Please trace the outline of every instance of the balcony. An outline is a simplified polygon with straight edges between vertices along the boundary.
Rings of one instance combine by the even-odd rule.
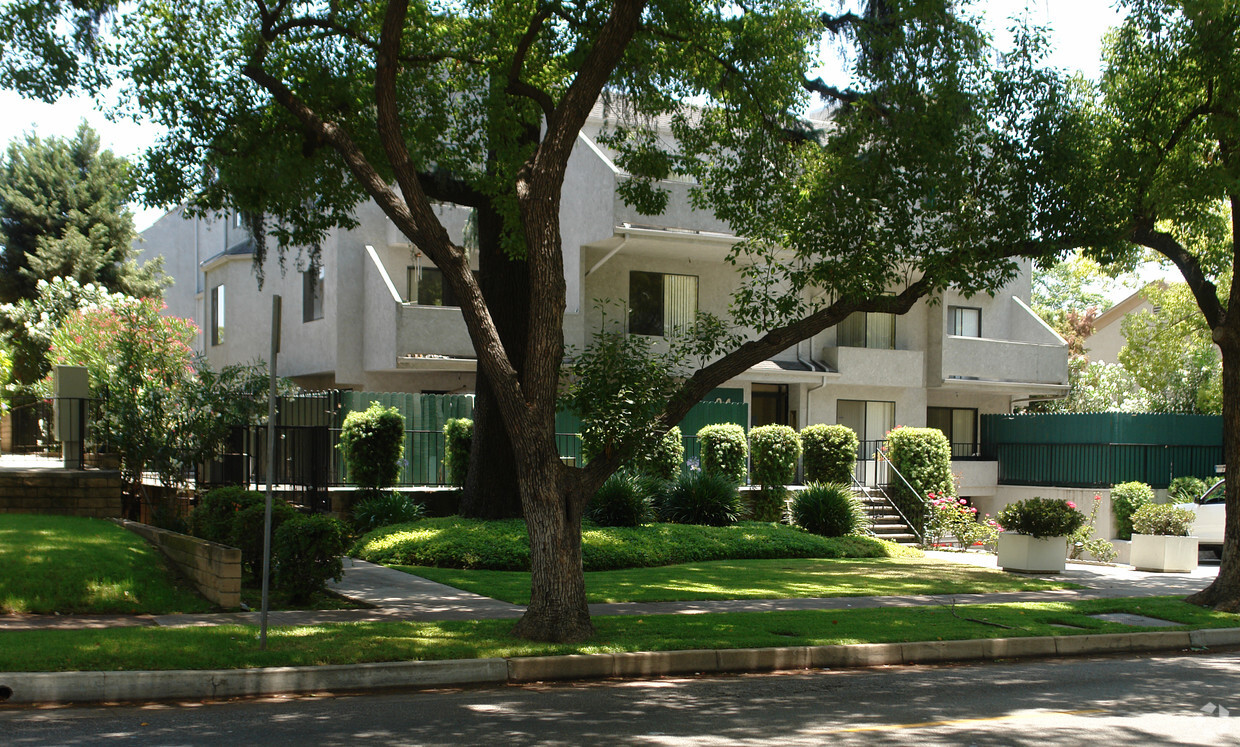
[[[459,308],[455,307],[423,306],[405,303],[401,304],[397,312],[394,342],[394,349],[397,357],[434,355],[455,358],[474,358],[475,352]]]
[[[944,338],[942,354],[942,376],[945,385],[980,386],[1014,383],[1039,385],[1057,390],[1066,386],[1068,379],[1066,345],[1061,343],[1022,342],[948,335]]]
[[[857,347],[837,347],[823,349],[824,360],[840,373],[839,385],[876,385],[909,388],[919,388],[925,385],[924,353],[920,351],[865,348]]]

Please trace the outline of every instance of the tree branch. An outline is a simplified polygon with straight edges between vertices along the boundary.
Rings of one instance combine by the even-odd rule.
[[[532,16],[530,23],[518,44],[508,74],[507,93],[527,98],[535,102],[542,110],[545,117],[550,120],[555,108],[554,102],[547,93],[523,80],[521,74],[529,51],[543,25],[552,13],[552,6],[545,5]]]
[[[1193,294],[1212,332],[1220,327],[1225,312],[1218,298],[1216,285],[1207,279],[1196,256],[1187,250],[1170,234],[1156,229],[1152,220],[1142,219],[1131,231],[1130,240],[1137,244],[1154,250],[1174,263],[1180,271]]]

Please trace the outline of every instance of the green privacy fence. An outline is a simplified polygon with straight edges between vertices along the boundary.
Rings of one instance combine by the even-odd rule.
[[[999,484],[1075,487],[1105,487],[1125,481],[1142,481],[1156,488],[1166,488],[1174,477],[1189,476],[1208,478],[1215,474],[1215,466],[1222,463],[1223,424],[1221,416],[1165,414],[1092,413],[1088,414],[1059,414],[981,415],[982,458],[999,462]]]

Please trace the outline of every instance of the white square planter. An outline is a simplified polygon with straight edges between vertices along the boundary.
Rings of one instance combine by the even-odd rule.
[[[1152,535],[1134,534],[1132,536],[1130,562],[1135,569],[1143,571],[1168,572],[1191,572],[1198,567],[1198,537]]]
[[[1027,535],[1004,532],[999,535],[998,544],[998,566],[1007,571],[1034,573],[1059,573],[1065,570],[1067,550],[1065,537],[1037,538]]]

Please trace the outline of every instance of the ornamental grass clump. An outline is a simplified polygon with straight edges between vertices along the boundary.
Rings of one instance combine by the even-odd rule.
[[[1192,511],[1172,504],[1147,504],[1138,509],[1131,517],[1134,532],[1137,534],[1188,537],[1196,516]]]
[[[1046,499],[1039,497],[1034,497],[1011,504],[998,513],[997,519],[1005,531],[1031,536],[1035,538],[1066,537],[1078,530],[1085,522],[1085,516],[1078,511],[1074,503],[1060,499]]]
[[[751,494],[751,518],[757,521],[782,521],[787,492],[786,485],[795,479],[797,463],[802,451],[799,437],[793,429],[784,425],[768,425],[754,428],[750,431],[751,468],[753,480],[761,485],[761,489]]]
[[[1111,490],[1112,509],[1116,522],[1116,536],[1123,540],[1130,540],[1133,530],[1132,517],[1142,506],[1153,503],[1155,498],[1153,490],[1150,486],[1142,482],[1132,481],[1113,486]]]
[[[747,474],[748,445],[743,426],[729,423],[706,426],[697,432],[700,445],[700,464],[702,473],[721,476],[738,485],[745,483]]]
[[[628,470],[622,470],[611,475],[596,492],[586,508],[585,516],[599,526],[616,527],[635,527],[647,523],[651,520],[653,513],[649,497],[646,492],[646,483],[639,475]]]
[[[806,483],[849,483],[853,480],[859,444],[859,439],[853,430],[843,425],[816,424],[805,428],[800,432],[803,454],[803,464]]]
[[[378,493],[355,504],[352,509],[353,526],[358,534],[364,534],[381,527],[412,522],[423,518],[426,512],[423,505],[408,495],[395,491]]]
[[[1167,491],[1173,503],[1193,503],[1207,491],[1208,487],[1206,482],[1200,478],[1189,476],[1182,476],[1172,480]]]
[[[809,532],[826,537],[838,537],[861,533],[870,523],[864,508],[853,493],[850,484],[838,483],[811,483],[794,497],[791,510],[794,523]]]
[[[725,476],[693,470],[677,479],[669,485],[660,505],[660,518],[665,521],[681,524],[698,524],[710,526],[726,526],[736,523],[741,517],[742,509],[737,484]]]

